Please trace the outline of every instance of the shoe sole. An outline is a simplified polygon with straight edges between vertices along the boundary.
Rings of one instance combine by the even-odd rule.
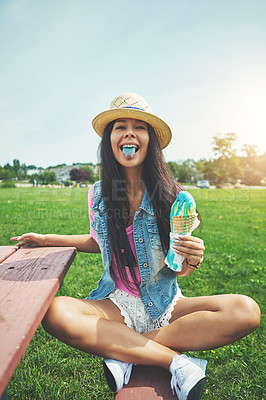
[[[205,382],[205,378],[202,378],[201,380],[197,382],[197,383],[190,391],[188,395],[187,400],[200,400],[202,396],[204,384]]]
[[[116,381],[115,380],[113,375],[107,366],[105,362],[103,362],[103,367],[106,380],[108,385],[112,392],[116,393],[117,391]]]

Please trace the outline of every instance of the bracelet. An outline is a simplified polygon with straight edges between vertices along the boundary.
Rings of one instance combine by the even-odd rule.
[[[188,266],[195,268],[193,269],[198,269],[200,266],[203,260],[203,256],[200,261],[195,265],[189,263],[187,258],[185,259]]]

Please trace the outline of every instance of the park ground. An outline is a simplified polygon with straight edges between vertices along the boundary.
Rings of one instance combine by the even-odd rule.
[[[203,222],[194,234],[203,239],[206,247],[204,261],[200,269],[187,277],[180,278],[178,282],[185,297],[229,293],[238,293],[250,296],[258,303],[263,315],[265,307],[265,280],[263,272],[265,268],[266,191],[257,189],[227,189],[201,190],[189,188],[195,199]],[[46,333],[40,325],[9,384],[8,393],[10,399],[49,400],[110,400],[114,398],[103,377],[102,358],[82,353],[60,342]],[[30,188],[0,189],[0,245],[11,245],[10,237],[27,232],[67,234],[87,234],[89,230],[87,199],[88,188]],[[187,353],[208,360],[207,377],[203,396],[203,400],[260,400],[264,398],[265,344],[263,333],[264,320],[262,316],[261,325],[256,331],[247,337],[231,345],[215,350]],[[101,255],[79,253],[73,263],[58,294],[80,298],[86,297],[95,286],[102,273]]]

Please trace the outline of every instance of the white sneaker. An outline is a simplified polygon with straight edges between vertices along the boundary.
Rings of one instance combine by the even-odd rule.
[[[171,388],[174,394],[175,391],[179,400],[200,400],[202,395],[205,378],[205,374],[201,368],[195,362],[192,362],[188,356],[182,354],[174,357],[171,364],[169,369],[172,375],[171,382]]]
[[[201,368],[204,373],[205,374],[206,374],[207,360],[197,358],[189,357],[188,357],[190,361],[197,365],[197,366]]]
[[[120,361],[112,359],[104,359],[103,362],[103,366],[106,379],[108,385],[113,392],[118,392],[123,386],[125,384],[127,385],[130,379],[133,364]]]

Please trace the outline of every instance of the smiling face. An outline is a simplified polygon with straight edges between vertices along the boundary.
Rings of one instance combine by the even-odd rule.
[[[149,140],[148,125],[143,121],[135,119],[129,118],[123,118],[115,121],[110,137],[112,150],[115,158],[120,165],[124,167],[137,167],[142,165],[146,157],[148,148]]]

